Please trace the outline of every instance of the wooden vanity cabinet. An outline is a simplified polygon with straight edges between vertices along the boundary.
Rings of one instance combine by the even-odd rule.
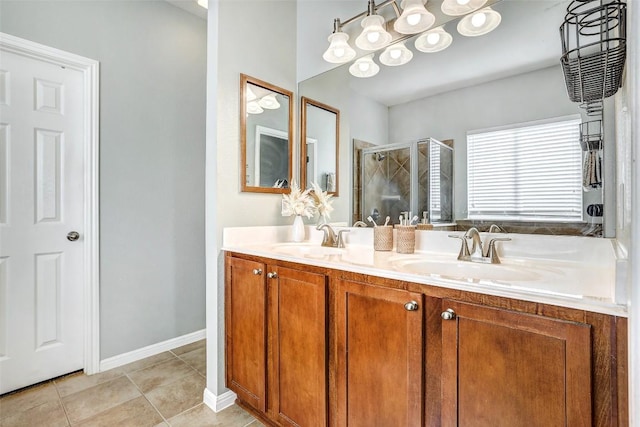
[[[267,425],[311,427],[400,426],[590,426],[603,427],[628,425],[627,323],[625,318],[557,306],[395,280],[227,252],[225,289],[226,363],[227,386],[238,394],[238,402]]]
[[[225,361],[227,386],[237,394],[239,399],[259,411],[266,412],[266,379],[267,307],[267,294],[265,278],[266,264],[259,262],[226,256],[225,273],[225,334],[226,356]]]
[[[326,426],[328,417],[327,398],[328,393],[327,370],[327,276],[321,273],[291,268],[249,257],[245,259],[226,255],[225,301],[226,349],[226,379],[227,387],[237,393],[240,405],[254,409],[263,421],[269,421],[281,426],[302,426],[317,427]]]
[[[354,281],[338,280],[335,287],[336,396],[335,401],[337,407],[336,426],[422,426],[422,420],[424,324],[423,317],[423,294],[397,289],[380,287]]]
[[[268,269],[276,277],[268,278],[269,322],[268,363],[269,414],[282,426],[304,426],[315,427],[326,426],[328,417],[327,348],[327,277],[323,274],[275,266]]]
[[[449,426],[566,426],[592,425],[591,333],[590,325],[465,303],[444,299],[442,303],[443,316],[442,327],[442,426]]]

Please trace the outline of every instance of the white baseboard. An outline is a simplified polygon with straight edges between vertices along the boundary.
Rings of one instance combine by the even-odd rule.
[[[155,344],[151,345],[126,353],[108,358],[100,361],[100,372],[101,372],[130,363],[167,351],[174,349],[178,347],[192,343],[206,338],[206,329],[202,329],[179,337],[174,338]]]
[[[237,396],[234,392],[228,391],[218,396],[212,393],[209,389],[205,388],[203,398],[204,405],[205,404],[215,412],[219,412],[228,407],[234,404]]]

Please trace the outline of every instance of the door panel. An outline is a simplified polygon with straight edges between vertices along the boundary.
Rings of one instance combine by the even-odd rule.
[[[0,258],[2,267],[0,273],[0,326],[0,355],[0,393],[8,391],[83,368],[83,238],[71,243],[65,236],[72,230],[83,234],[84,216],[84,149],[84,85],[82,72],[2,50],[0,58]]]
[[[337,387],[338,425],[349,426],[386,426],[391,425],[422,426],[423,360],[423,296],[417,293],[394,289],[371,286],[355,282],[339,281],[336,298],[337,334]],[[413,301],[417,303],[417,307],[409,312],[404,305]]]
[[[442,304],[443,311],[452,308],[456,317],[442,322],[443,371],[442,376],[443,403],[442,414],[444,426],[532,426],[591,425],[591,388],[590,325],[445,300]]]
[[[270,310],[271,340],[274,366],[271,393],[275,413],[280,423],[286,426],[296,426],[317,427],[327,425],[327,331],[326,326],[327,280],[325,275],[280,267],[274,268],[270,267],[270,271],[276,271],[278,279],[269,280]]]

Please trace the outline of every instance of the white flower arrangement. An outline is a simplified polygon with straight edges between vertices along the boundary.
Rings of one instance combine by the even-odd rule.
[[[330,217],[330,213],[334,210],[330,203],[334,202],[331,199],[333,196],[322,190],[320,186],[316,183],[312,181],[312,185],[313,193],[310,193],[314,200],[317,213],[318,211],[319,216],[325,220]]]
[[[310,189],[302,191],[294,180],[291,185],[291,190],[289,194],[283,194],[282,216],[301,215],[311,218],[316,213],[316,207],[313,199],[310,194]]]

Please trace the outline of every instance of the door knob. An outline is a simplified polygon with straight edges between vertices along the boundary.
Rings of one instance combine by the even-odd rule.
[[[442,320],[451,320],[455,318],[456,316],[455,311],[452,309],[448,309],[441,313]]]
[[[411,302],[407,302],[404,306],[407,311],[417,311],[419,307],[417,302],[413,301],[409,301]]]
[[[253,274],[256,275],[261,275],[262,273],[262,269],[253,269]]]
[[[268,278],[270,279],[274,279],[278,278],[278,276],[277,272],[269,272],[267,275]]]
[[[80,235],[79,233],[75,231],[71,231],[66,236],[69,241],[76,241],[79,239]]]

